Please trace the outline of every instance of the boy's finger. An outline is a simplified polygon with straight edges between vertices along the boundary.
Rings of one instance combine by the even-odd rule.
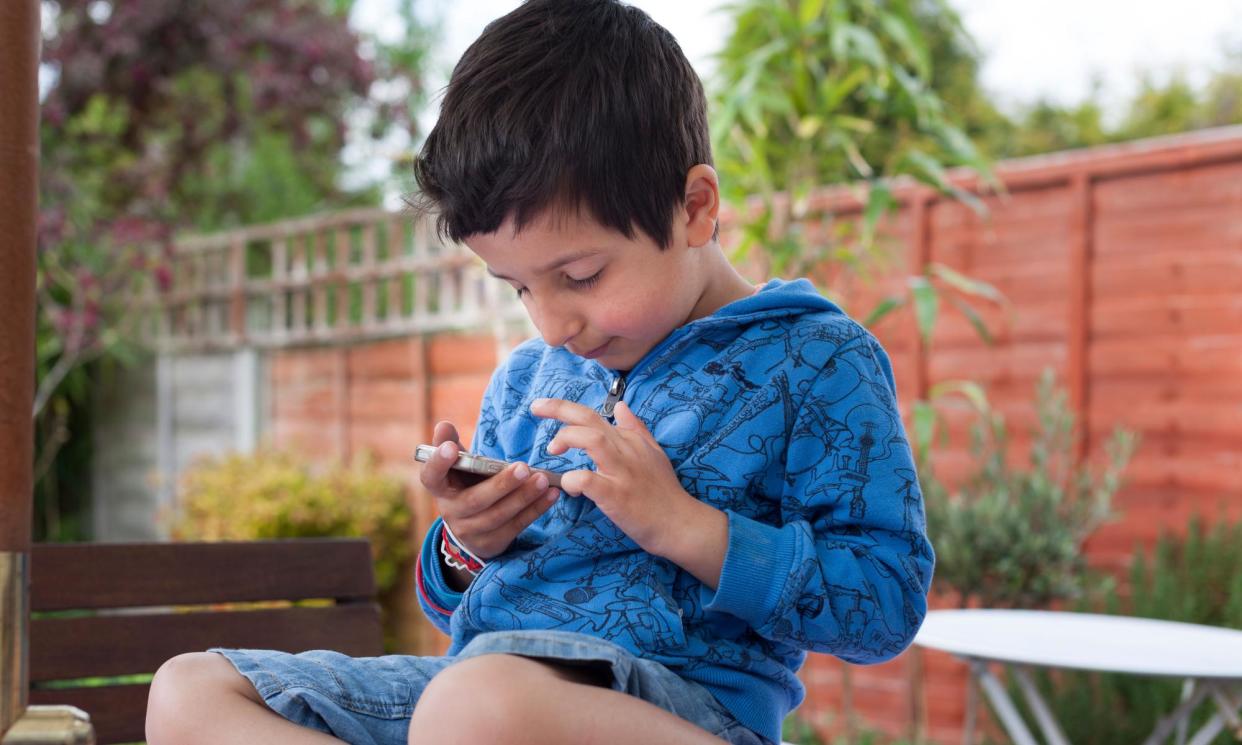
[[[531,403],[530,411],[540,417],[556,419],[568,424],[582,426],[605,427],[610,426],[594,409],[577,403],[561,399],[537,399]]]
[[[550,486],[541,496],[529,504],[508,523],[507,530],[515,536],[527,527],[555,504],[560,494],[560,490]]]
[[[519,462],[511,464],[500,472],[475,485],[461,491],[458,496],[459,506],[457,512],[463,516],[475,516],[489,508],[501,499],[521,486],[530,478],[533,472],[527,464]]]
[[[550,489],[546,476],[536,473],[517,489],[495,502],[492,506],[469,518],[471,528],[481,532],[491,532],[502,528],[531,504],[544,498]]]
[[[602,430],[597,428],[576,425],[562,427],[548,444],[546,448],[548,453],[552,455],[559,455],[572,448],[584,450],[598,463],[600,457],[606,455],[606,447],[609,442],[610,430]]]
[[[602,485],[603,477],[596,471],[582,469],[568,472],[563,475],[561,481],[561,488],[564,492],[573,496],[580,496],[593,494],[598,492]]]

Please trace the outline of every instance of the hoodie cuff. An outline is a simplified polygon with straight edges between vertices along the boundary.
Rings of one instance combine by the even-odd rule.
[[[705,610],[728,613],[748,622],[753,628],[765,627],[776,612],[786,584],[790,581],[795,550],[795,539],[793,533],[727,511],[729,530],[728,545],[719,583],[715,591],[706,593],[703,598]]]
[[[448,615],[456,609],[462,600],[463,593],[452,590],[448,585],[443,575],[439,554],[439,547],[442,540],[442,519],[438,517],[429,530],[422,546],[420,557],[419,590],[425,594],[428,604]]]

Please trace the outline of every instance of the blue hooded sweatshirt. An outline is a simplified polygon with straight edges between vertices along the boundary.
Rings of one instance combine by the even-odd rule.
[[[777,742],[785,715],[802,701],[804,689],[796,675],[808,651],[827,653],[856,664],[890,660],[908,646],[923,620],[933,566],[920,489],[898,409],[890,361],[876,339],[805,281],[771,281],[754,294],[677,329],[627,372],[617,372],[536,339],[522,343],[497,370],[485,394],[473,447],[476,453],[557,471],[594,467],[580,449],[553,456],[545,450],[562,423],[533,416],[528,409],[535,398],[565,398],[609,413],[615,400],[625,400],[665,450],[686,491],[728,514],[729,541],[719,585],[714,591],[672,562],[645,552],[586,498],[562,498],[485,567],[462,594],[448,588],[438,562],[441,522],[434,523],[423,545],[418,573],[421,605],[434,624],[452,636],[451,656],[482,632],[537,628],[572,631],[604,638],[704,686],[747,727]]]

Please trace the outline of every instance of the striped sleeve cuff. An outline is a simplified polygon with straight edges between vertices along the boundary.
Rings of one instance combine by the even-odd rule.
[[[438,518],[428,532],[423,544],[416,567],[416,576],[417,588],[421,598],[433,610],[447,617],[457,608],[463,597],[462,593],[452,590],[448,585],[443,575],[439,559],[438,548],[442,539],[442,520]]]

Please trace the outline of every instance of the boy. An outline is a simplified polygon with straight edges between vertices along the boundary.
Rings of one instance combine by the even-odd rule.
[[[795,674],[809,649],[863,664],[888,659],[906,648],[921,622],[932,568],[917,480],[897,408],[889,361],[874,339],[803,280],[752,287],[728,263],[715,237],[720,194],[711,159],[702,86],[670,35],[641,12],[613,0],[532,0],[487,27],[456,67],[417,168],[424,206],[437,208],[442,234],[464,243],[519,294],[539,332],[497,370],[485,395],[473,449],[515,463],[484,481],[448,470],[461,446],[452,423],[437,423],[433,439],[439,450],[420,475],[441,513],[422,546],[416,574],[422,608],[454,641],[447,657],[353,659],[324,651],[297,655],[239,649],[183,656],[164,665],[153,683],[147,734],[153,743],[197,741],[479,743],[771,743],[804,691]],[[560,491],[530,465],[563,473]]]

